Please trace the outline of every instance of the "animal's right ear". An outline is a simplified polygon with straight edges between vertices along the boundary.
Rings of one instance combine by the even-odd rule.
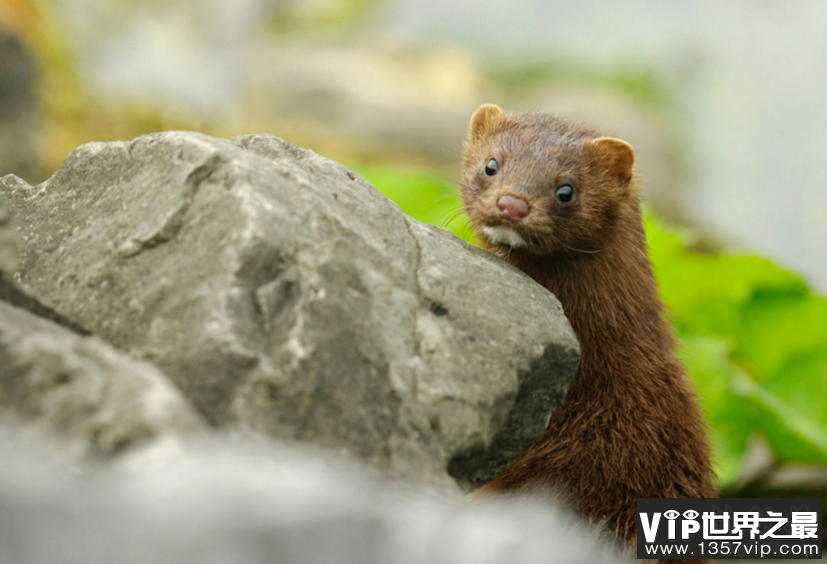
[[[482,139],[488,135],[505,119],[506,115],[501,108],[493,104],[484,104],[474,113],[471,119],[469,131],[469,138],[471,142],[476,142]]]
[[[621,140],[609,137],[600,137],[589,142],[588,146],[591,150],[593,154],[601,164],[610,174],[626,183],[630,181],[633,175],[633,171],[635,159],[634,150],[629,144]]]

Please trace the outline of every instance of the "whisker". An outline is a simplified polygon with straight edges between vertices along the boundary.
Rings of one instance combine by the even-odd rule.
[[[447,194],[435,197],[431,200],[431,203],[434,203],[448,199],[452,199],[461,200],[460,196],[456,194]]]
[[[476,238],[475,233],[470,225],[471,224],[466,224],[463,228],[461,232],[466,240],[473,240]]]
[[[461,158],[464,156],[462,154],[453,150],[449,150],[449,149],[443,147],[441,150],[453,156],[454,156]]]
[[[451,178],[445,177],[441,177],[442,180],[446,181],[464,188],[471,190],[475,188],[473,185],[470,185],[465,183],[461,181],[455,180]]]
[[[565,244],[559,238],[555,237],[553,230],[550,234],[551,238],[558,244],[563,247],[571,251],[589,254],[595,254],[601,252],[602,249],[592,250],[588,250],[578,249]]]
[[[461,202],[457,202],[456,205],[452,205],[447,209],[448,210],[443,212],[443,216],[446,216],[450,214],[454,213],[458,211],[464,211],[464,207]]]
[[[455,219],[464,213],[464,210],[460,210],[457,212],[449,219],[444,223],[444,227],[448,227]]]

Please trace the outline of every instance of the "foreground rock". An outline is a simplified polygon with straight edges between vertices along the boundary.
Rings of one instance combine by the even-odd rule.
[[[427,494],[401,493],[363,481],[356,469],[335,465],[304,452],[214,441],[192,448],[187,457],[139,471],[95,471],[75,467],[71,473],[32,452],[31,445],[10,446],[0,430],[0,549],[4,561],[19,564],[185,564],[190,563],[237,564],[546,564],[612,563],[619,561],[567,515],[558,510],[523,502],[505,506],[455,499],[439,501]]]
[[[78,454],[108,456],[151,446],[166,439],[176,440],[204,429],[206,425],[189,404],[161,373],[149,363],[136,361],[96,338],[84,338],[69,330],[0,301],[0,418],[28,423],[31,429],[63,436],[63,452]]]
[[[350,452],[395,476],[447,483],[446,469],[465,485],[488,481],[543,432],[552,407],[563,400],[579,360],[577,343],[556,299],[534,282],[501,261],[440,230],[416,223],[354,173],[328,160],[271,136],[250,136],[224,142],[195,133],[169,132],[141,137],[130,143],[89,144],[76,150],[48,182],[33,188],[12,175],[0,180],[0,186],[21,229],[23,241],[20,280],[36,296],[79,325],[161,368],[214,425],[255,430]]]

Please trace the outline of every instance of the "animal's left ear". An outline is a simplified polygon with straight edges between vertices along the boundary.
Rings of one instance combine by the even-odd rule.
[[[492,104],[484,104],[473,114],[469,128],[469,138],[472,143],[479,141],[492,132],[506,117],[505,113],[499,106]]]
[[[633,174],[634,160],[634,149],[627,143],[618,139],[607,137],[600,137],[589,142],[589,148],[596,159],[611,175],[626,183],[630,182]]]

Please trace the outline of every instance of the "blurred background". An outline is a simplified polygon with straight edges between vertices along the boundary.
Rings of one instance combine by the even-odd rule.
[[[91,141],[125,140],[150,131],[187,128],[223,138],[248,133],[272,133],[352,167],[413,216],[472,240],[455,199],[462,142],[471,113],[482,103],[493,102],[508,110],[541,109],[595,125],[635,146],[647,209],[647,227],[656,273],[712,430],[720,482],[725,495],[824,495],[827,490],[827,305],[827,182],[827,4],[819,0],[623,0],[510,0],[441,1],[429,0],[0,0],[0,175],[13,173],[34,184],[47,178],[76,146]]]

